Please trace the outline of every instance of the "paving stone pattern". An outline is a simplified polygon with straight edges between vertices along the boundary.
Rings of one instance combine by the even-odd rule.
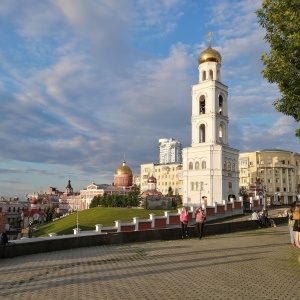
[[[300,275],[300,249],[289,244],[289,228],[285,225],[281,227],[261,229],[239,233],[205,237],[200,240],[195,238],[182,240],[145,242],[141,243],[91,247],[45,253],[0,260],[0,299],[44,300],[93,299],[127,299],[182,299],[186,300],[211,299],[285,299],[300,299],[299,283]]]

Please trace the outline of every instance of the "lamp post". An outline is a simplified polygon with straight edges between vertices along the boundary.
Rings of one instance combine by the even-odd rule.
[[[79,234],[79,225],[78,212],[79,207],[78,206],[78,198],[77,200],[77,234]]]
[[[29,226],[28,237],[31,238],[32,238],[32,230],[31,225],[32,227],[32,221],[29,222]]]
[[[200,206],[202,206],[201,192],[203,188],[203,181],[201,181],[200,184]]]

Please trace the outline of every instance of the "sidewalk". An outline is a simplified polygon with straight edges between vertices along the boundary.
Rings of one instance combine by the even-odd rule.
[[[0,299],[46,300],[91,299],[187,299],[244,299],[300,299],[299,281],[300,275],[300,249],[289,244],[289,228],[285,225],[274,228],[269,228],[231,234],[205,237],[201,240],[195,239],[164,241],[83,248],[18,257],[0,261]]]

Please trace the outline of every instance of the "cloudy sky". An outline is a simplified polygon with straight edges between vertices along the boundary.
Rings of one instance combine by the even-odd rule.
[[[258,26],[255,11],[261,4],[261,0],[87,0],[1,0],[0,5],[0,103],[1,107],[0,196],[24,198],[27,193],[45,191],[50,185],[64,191],[69,179],[75,191],[81,190],[93,181],[97,183],[112,183],[115,169],[121,165],[124,157],[134,173],[139,174],[141,163],[158,162],[158,138],[176,138],[187,148],[191,142],[191,85],[196,84],[198,80],[197,60],[199,53],[207,47],[207,31],[213,31],[212,46],[222,54],[222,82],[229,87],[230,146],[243,152],[268,148],[277,148],[300,153],[300,141],[293,135],[297,125],[293,119],[276,112],[272,104],[278,98],[278,91],[275,85],[270,85],[260,74],[263,67],[260,60],[261,52],[268,51],[268,45],[263,41],[264,31]]]

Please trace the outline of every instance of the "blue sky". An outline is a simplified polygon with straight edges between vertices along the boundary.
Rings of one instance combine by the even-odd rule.
[[[140,171],[140,164],[158,161],[158,139],[173,137],[183,143],[185,148],[191,145],[191,86],[198,82],[197,57],[207,46],[207,31],[213,31],[212,46],[222,54],[222,82],[229,87],[229,145],[243,152],[271,148],[300,152],[300,141],[293,134],[299,125],[291,118],[276,112],[272,104],[279,96],[277,87],[266,82],[261,75],[262,65],[260,60],[261,52],[270,50],[263,39],[265,32],[258,26],[255,11],[261,4],[260,0],[235,1],[231,0],[83,0],[2,0],[0,4],[0,103],[1,111],[0,196],[24,198],[27,193],[45,191],[50,185],[64,191],[69,179],[75,191],[83,189],[93,181],[97,183],[112,183],[115,169],[120,166],[125,155],[127,164],[137,175]]]

